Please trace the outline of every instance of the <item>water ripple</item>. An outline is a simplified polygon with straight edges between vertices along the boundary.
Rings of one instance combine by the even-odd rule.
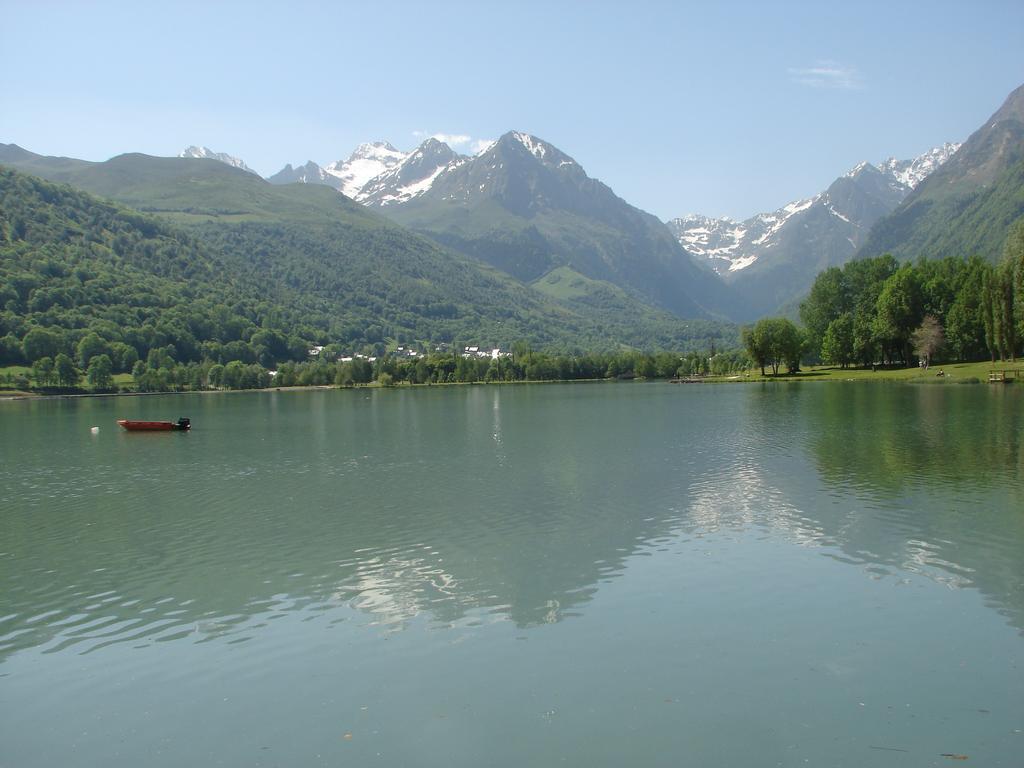
[[[710,537],[718,548],[778,538],[878,575],[917,573],[956,589],[978,588],[1024,625],[1019,557],[1023,533],[1004,512],[1020,508],[1020,403],[1001,399],[992,417],[983,409],[974,419],[998,439],[973,446],[974,465],[960,452],[952,481],[937,470],[929,454],[953,442],[945,406],[930,393],[890,410],[835,401],[829,392],[711,388],[682,395],[677,388],[651,388],[644,397],[617,401],[624,389],[577,388],[570,397],[519,390],[517,395],[477,389],[456,396],[410,393],[390,412],[348,397],[321,411],[298,397],[261,422],[258,399],[234,410],[209,410],[191,435],[141,440],[110,431],[88,441],[69,433],[56,457],[35,447],[28,422],[19,427],[29,448],[0,464],[0,490],[13,502],[2,518],[0,656],[29,647],[89,654],[119,643],[242,641],[288,615],[334,622],[361,615],[367,625],[398,628],[424,618],[437,627],[461,628],[483,616],[531,627],[577,616],[638,557],[677,556]]]

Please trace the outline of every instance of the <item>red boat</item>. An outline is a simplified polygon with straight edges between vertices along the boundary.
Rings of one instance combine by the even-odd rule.
[[[121,419],[116,422],[127,431],[184,431],[190,429],[190,420],[187,418],[179,418],[178,422],[164,421],[142,421]]]

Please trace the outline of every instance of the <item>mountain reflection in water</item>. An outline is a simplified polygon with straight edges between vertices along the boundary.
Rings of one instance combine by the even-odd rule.
[[[347,605],[384,630],[398,630],[418,615],[441,627],[506,620],[527,628],[579,615],[602,585],[623,575],[632,559],[696,537],[776,536],[881,576],[922,573],[951,587],[975,587],[1018,628],[1024,628],[1024,458],[1021,453],[1022,397],[1017,388],[802,385],[685,388],[637,384],[391,391],[291,393],[162,399],[170,411],[186,405],[195,425],[192,434],[142,438],[107,429],[91,440],[87,426],[141,414],[154,403],[93,400],[7,406],[0,493],[9,502],[0,522],[0,658],[20,649],[90,652],[111,644],[250,639],[275,618],[296,611],[328,621],[350,620]]]

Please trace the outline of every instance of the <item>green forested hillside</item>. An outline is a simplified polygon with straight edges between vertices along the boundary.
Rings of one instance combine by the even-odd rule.
[[[709,323],[694,327],[651,309],[631,316],[620,307],[575,307],[556,301],[497,272],[457,256],[352,204],[332,190],[305,186],[275,188],[262,182],[229,187],[230,196],[214,191],[216,184],[200,185],[205,192],[185,200],[172,191],[128,185],[142,202],[179,200],[183,208],[158,217],[127,209],[71,188],[0,168],[0,363],[32,362],[64,352],[84,368],[90,355],[79,353],[83,338],[97,336],[88,343],[112,357],[115,369],[126,370],[158,349],[176,361],[257,362],[270,366],[287,359],[302,360],[310,344],[334,344],[343,349],[385,350],[392,343],[461,341],[508,346],[519,339],[553,349],[676,348],[727,343],[733,329]],[[319,215],[315,206],[304,209],[305,220],[292,220],[287,206],[276,206],[276,193],[324,196]],[[181,174],[170,179],[170,187],[193,184]]]
[[[98,335],[107,353],[115,343],[133,348],[134,354],[118,346],[115,365],[123,370],[155,348],[173,347],[172,358],[181,361],[204,357],[255,359],[252,335],[267,323],[295,329],[281,346],[292,345],[298,354],[319,319],[317,308],[295,293],[270,300],[258,285],[238,279],[217,252],[166,223],[66,187],[0,168],[0,327],[2,363],[33,362],[40,356],[77,355],[78,344],[91,333]]]
[[[943,190],[944,194],[934,193],[915,197],[895,213],[877,224],[861,252],[862,257],[889,252],[901,259],[926,258],[944,258],[951,256],[978,255],[990,261],[998,260],[1004,241],[1013,223],[1024,215],[1024,158],[999,173],[990,184],[980,188]]]
[[[899,259],[962,257],[976,255],[990,261],[997,261],[1012,224],[1024,215],[1024,85],[1011,93],[997,112],[984,123],[946,163],[923,181],[892,214],[877,223],[859,253],[862,258],[891,253]]]

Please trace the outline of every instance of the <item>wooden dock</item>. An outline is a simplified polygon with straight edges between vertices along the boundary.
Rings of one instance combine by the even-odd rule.
[[[1017,368],[1010,369],[994,369],[989,372],[988,379],[989,383],[1010,383],[1021,379],[1024,375],[1024,370]]]

